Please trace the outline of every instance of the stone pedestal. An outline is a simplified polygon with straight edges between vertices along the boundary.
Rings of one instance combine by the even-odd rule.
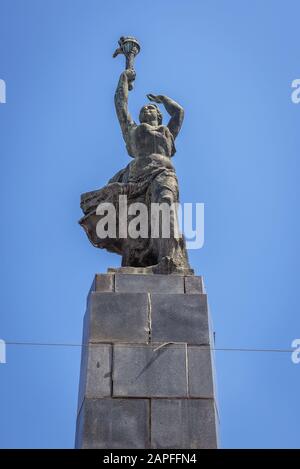
[[[88,298],[84,324],[76,435],[76,448],[89,448],[121,449],[130,448],[182,448],[187,449],[216,448],[218,420],[215,395],[213,354],[209,348],[213,345],[208,306],[202,278],[195,276],[123,273],[96,274]]]

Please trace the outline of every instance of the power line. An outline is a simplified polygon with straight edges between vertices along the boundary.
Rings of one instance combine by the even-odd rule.
[[[8,345],[12,345],[31,346],[52,346],[71,347],[80,347],[85,346],[85,344],[73,343],[65,343],[37,342],[19,342],[5,341],[5,344]],[[91,345],[99,345],[97,344],[88,344]]]
[[[203,349],[209,349],[213,351],[239,352],[244,352],[267,353],[291,353],[295,351],[295,349],[266,348],[249,348],[245,347],[241,348],[227,347],[211,347],[203,344]],[[9,341],[5,341],[5,345],[28,346],[46,346],[55,347],[53,346],[62,347],[76,347],[95,346],[99,345],[99,343],[81,344],[82,343],[45,342],[23,342]]]

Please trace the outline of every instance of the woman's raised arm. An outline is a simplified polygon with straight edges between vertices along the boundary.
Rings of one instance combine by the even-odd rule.
[[[120,76],[120,77],[115,94],[114,99],[116,111],[121,128],[124,139],[126,141],[127,134],[129,126],[134,123],[132,118],[128,110],[128,95],[129,87],[128,89],[129,81],[135,80],[135,74],[134,70],[129,69],[124,71]]]

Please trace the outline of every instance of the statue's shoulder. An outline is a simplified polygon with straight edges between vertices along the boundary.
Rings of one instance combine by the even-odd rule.
[[[136,129],[140,126],[134,121],[130,121],[132,122],[129,122],[128,126],[128,130],[131,131],[137,130]]]
[[[134,121],[130,121],[126,126],[123,132],[126,141],[132,139],[135,131],[138,127],[138,126]]]

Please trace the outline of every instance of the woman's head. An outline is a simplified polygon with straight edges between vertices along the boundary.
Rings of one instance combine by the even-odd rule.
[[[151,103],[144,106],[141,109],[139,116],[140,123],[147,123],[151,125],[161,125],[162,123],[162,115],[159,109],[156,105]]]

